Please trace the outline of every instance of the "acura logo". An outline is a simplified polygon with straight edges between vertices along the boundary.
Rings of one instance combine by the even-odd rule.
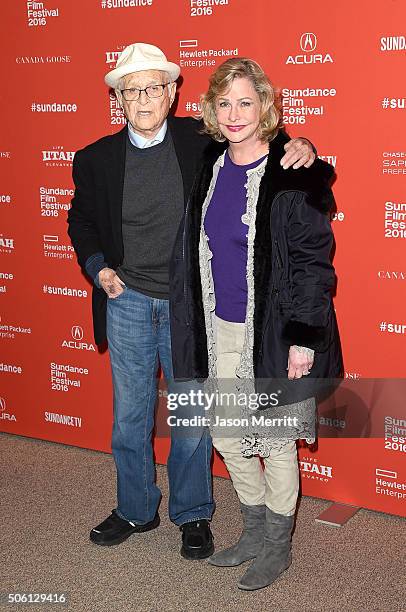
[[[83,335],[83,330],[80,326],[74,325],[71,330],[72,338],[75,340],[82,340],[84,333]]]
[[[315,34],[314,33],[306,32],[308,33],[303,33],[301,37],[300,42],[301,49],[305,52],[310,52],[314,51],[317,45],[317,38]]]
[[[6,408],[6,402],[4,398],[0,397],[0,410],[1,412],[5,410]]]

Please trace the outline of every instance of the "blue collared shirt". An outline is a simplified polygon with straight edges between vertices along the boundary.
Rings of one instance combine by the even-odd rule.
[[[148,139],[134,132],[128,123],[128,132],[129,138],[132,144],[138,148],[142,149],[151,147],[156,145],[160,143],[164,140],[167,130],[167,120],[165,120],[159,131],[152,139]]]

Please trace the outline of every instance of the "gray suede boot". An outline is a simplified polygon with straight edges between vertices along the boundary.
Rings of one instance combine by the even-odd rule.
[[[266,511],[266,505],[258,505],[250,506],[240,503],[240,508],[242,513],[244,526],[243,531],[237,544],[227,549],[218,552],[212,555],[208,560],[209,564],[222,567],[232,567],[237,566],[246,561],[253,559],[259,553],[263,546]]]
[[[294,523],[294,516],[287,516],[275,513],[266,507],[266,514],[265,533],[263,547],[253,562],[242,577],[238,585],[239,588],[245,590],[255,590],[263,588],[273,583],[291,564],[291,535]]]

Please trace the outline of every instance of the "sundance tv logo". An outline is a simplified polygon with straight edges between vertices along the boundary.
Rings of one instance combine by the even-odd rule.
[[[44,412],[44,418],[45,422],[49,422],[72,427],[77,427],[82,428],[82,417],[73,416],[59,413],[48,412]]]
[[[74,325],[71,329],[71,338],[63,340],[61,344],[62,348],[66,348],[76,350],[83,350],[96,352],[94,344],[85,342],[83,341],[84,335],[84,331],[82,327],[78,325]]]
[[[301,35],[300,42],[300,48],[302,52],[301,54],[293,55],[289,55],[286,60],[286,64],[293,64],[297,65],[310,64],[318,64],[333,63],[333,59],[330,53],[323,54],[321,53],[313,53],[316,49],[318,43],[316,35],[311,32],[306,32]]]
[[[7,407],[6,400],[2,397],[0,397],[0,420],[6,421],[15,422],[17,421],[16,416],[7,412]]]

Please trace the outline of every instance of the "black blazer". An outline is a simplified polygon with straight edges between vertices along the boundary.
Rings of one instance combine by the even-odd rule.
[[[69,235],[80,265],[85,273],[86,259],[98,252],[102,252],[109,267],[115,269],[123,262],[122,215],[122,202],[125,166],[127,126],[118,133],[104,137],[80,150],[76,153],[73,163],[73,180],[76,187],[71,209],[68,214]],[[168,116],[168,127],[171,134],[182,175],[185,203],[189,197],[196,172],[204,150],[212,141],[206,136],[199,133],[202,123],[193,119]],[[94,286],[92,298],[93,317],[95,341],[99,345],[106,340],[106,311],[107,297],[104,291]],[[179,229],[175,227],[174,234]]]

